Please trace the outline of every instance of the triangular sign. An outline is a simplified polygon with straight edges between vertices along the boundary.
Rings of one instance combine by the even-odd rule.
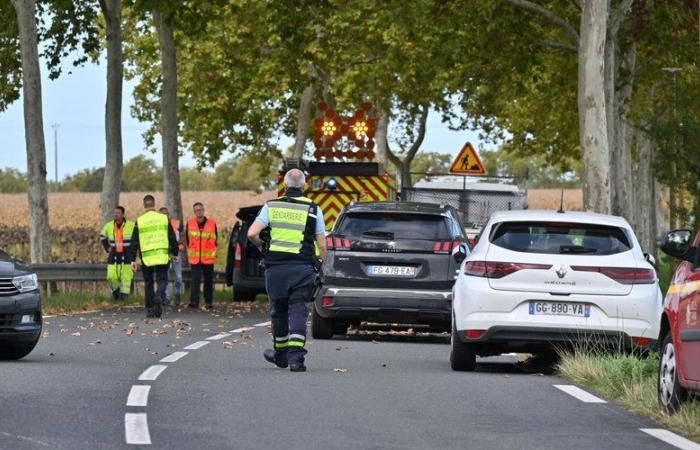
[[[481,160],[471,144],[467,142],[462,149],[452,164],[450,168],[449,172],[455,174],[478,175],[485,175],[485,168]]]

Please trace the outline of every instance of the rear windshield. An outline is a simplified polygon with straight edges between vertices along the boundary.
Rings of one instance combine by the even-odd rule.
[[[454,236],[452,230],[456,227],[449,225],[453,222],[446,217],[438,215],[430,215],[393,212],[383,212],[379,213],[348,213],[344,215],[335,233],[349,238],[382,239],[411,239],[436,241],[441,240],[451,240]]]
[[[554,254],[611,255],[631,250],[631,244],[624,230],[619,227],[577,223],[529,222],[503,222],[495,226],[491,239],[491,243],[500,247],[519,252]]]

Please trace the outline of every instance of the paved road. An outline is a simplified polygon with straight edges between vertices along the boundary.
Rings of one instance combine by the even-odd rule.
[[[25,449],[134,448],[125,442],[151,442],[150,448],[323,449],[357,448],[384,449],[468,448],[571,449],[662,449],[671,447],[639,430],[658,426],[610,404],[585,403],[553,386],[568,384],[558,377],[546,376],[508,356],[482,359],[475,374],[451,372],[448,361],[449,349],[446,338],[431,336],[382,336],[378,340],[364,334],[334,340],[309,342],[308,373],[294,373],[273,367],[262,360],[261,351],[269,345],[267,319],[260,305],[247,310],[224,307],[212,313],[185,311],[168,313],[166,320],[146,323],[141,309],[48,318],[43,339],[34,352],[21,362],[0,362],[0,448]]]

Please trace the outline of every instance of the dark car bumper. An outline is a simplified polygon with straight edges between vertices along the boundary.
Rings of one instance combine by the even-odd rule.
[[[445,325],[450,323],[451,317],[451,310],[452,292],[439,290],[378,289],[376,288],[324,287],[315,300],[316,309],[321,317],[385,323],[421,324],[432,325]],[[323,306],[323,297],[332,299],[331,304]]]
[[[4,296],[0,297],[0,345],[7,343],[26,343],[31,342],[37,339],[41,333],[42,325],[41,305],[39,291],[35,291],[9,296]]]

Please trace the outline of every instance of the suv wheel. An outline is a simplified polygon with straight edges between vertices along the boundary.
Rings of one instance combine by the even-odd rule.
[[[331,339],[333,336],[333,331],[334,325],[332,320],[321,317],[318,313],[315,305],[312,305],[312,324],[311,328],[312,332],[312,337],[315,339]]]
[[[28,355],[34,348],[38,342],[39,338],[38,336],[37,339],[32,342],[12,345],[0,349],[0,359],[9,360],[15,360],[20,359]]]
[[[473,344],[462,343],[457,336],[457,331],[453,324],[452,328],[451,339],[451,352],[450,356],[451,368],[455,371],[474,371],[476,363],[476,346]]]
[[[658,400],[660,405],[667,413],[671,414],[677,411],[682,403],[687,399],[687,391],[680,385],[678,375],[677,366],[678,362],[670,330],[664,339],[661,348],[661,352],[658,379]]]

